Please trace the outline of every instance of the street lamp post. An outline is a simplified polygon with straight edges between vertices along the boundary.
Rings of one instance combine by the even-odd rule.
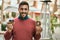
[[[42,9],[43,17],[43,27],[42,25],[43,29],[42,38],[47,38],[45,39],[49,38],[48,39],[50,38],[49,34],[50,24],[50,13],[49,6],[49,2],[52,2],[49,0],[43,0],[45,1],[40,1],[44,3],[43,7],[44,5],[44,9]]]
[[[2,0],[2,4],[1,15],[1,24],[3,21],[3,10],[4,0]]]

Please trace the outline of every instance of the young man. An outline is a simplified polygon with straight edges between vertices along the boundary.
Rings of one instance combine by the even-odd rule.
[[[18,10],[20,15],[19,16],[19,17],[14,19],[14,21],[13,25],[9,23],[7,25],[7,32],[4,34],[5,40],[10,40],[11,36],[12,38],[12,40],[32,40],[33,36],[34,38],[34,40],[39,40],[40,36],[40,33],[36,35],[36,25],[35,21],[29,18],[28,16],[29,8],[29,4],[26,2],[24,1],[20,3],[19,6]]]

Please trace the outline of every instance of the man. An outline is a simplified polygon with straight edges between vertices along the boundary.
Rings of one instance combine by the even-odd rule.
[[[12,38],[12,40],[32,40],[33,36],[34,38],[34,40],[39,40],[40,36],[40,33],[36,35],[36,25],[34,24],[36,24],[34,20],[33,20],[28,17],[29,8],[29,4],[26,2],[24,1],[20,3],[19,6],[18,10],[20,14],[19,17],[14,19],[13,27],[12,24],[8,23],[7,26],[7,32],[4,34],[5,40],[10,40],[11,36]]]

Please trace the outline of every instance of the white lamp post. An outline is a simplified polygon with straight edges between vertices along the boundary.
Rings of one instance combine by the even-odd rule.
[[[43,0],[45,1],[40,1],[44,3],[43,7],[45,8],[43,10],[42,8],[43,17],[42,26],[43,30],[42,34],[42,38],[47,39],[51,38],[50,37],[49,33],[50,27],[50,15],[49,4],[48,2],[52,2],[49,0]]]

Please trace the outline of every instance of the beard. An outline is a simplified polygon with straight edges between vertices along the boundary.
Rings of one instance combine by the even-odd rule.
[[[27,17],[28,19],[28,13],[24,12],[20,12],[20,19],[25,20]],[[25,18],[24,16],[23,18],[22,14],[26,14]]]
[[[28,15],[28,13],[26,12],[20,12],[20,14],[24,14]]]
[[[23,14],[27,14],[25,16],[29,15],[28,14],[27,12],[20,12],[20,16],[23,18],[25,18],[21,15]]]

